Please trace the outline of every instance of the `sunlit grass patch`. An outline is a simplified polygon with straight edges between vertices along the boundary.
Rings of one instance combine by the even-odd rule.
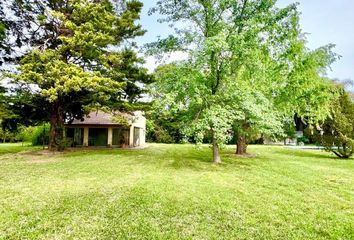
[[[21,238],[38,239],[105,239],[260,239],[353,239],[354,214],[353,207],[354,165],[353,160],[341,161],[322,151],[286,149],[282,147],[250,146],[251,158],[233,156],[234,146],[223,149],[222,155],[223,163],[219,165],[211,164],[211,152],[208,146],[197,148],[192,145],[175,145],[153,144],[148,148],[142,150],[100,149],[85,149],[56,154],[47,154],[36,148],[22,147],[18,145],[0,145],[0,239],[17,239]],[[6,152],[5,148],[11,149],[12,153]]]

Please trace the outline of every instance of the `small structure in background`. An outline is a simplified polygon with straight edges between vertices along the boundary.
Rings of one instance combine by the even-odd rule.
[[[82,120],[74,120],[73,122],[66,124],[66,137],[72,140],[72,147],[104,146],[111,147],[137,147],[145,145],[146,118],[143,116],[143,112],[139,111],[128,113],[116,112],[113,114],[100,111],[90,112],[90,114]]]

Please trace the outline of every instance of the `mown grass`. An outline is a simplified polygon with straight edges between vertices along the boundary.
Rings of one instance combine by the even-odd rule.
[[[210,163],[211,152],[206,145],[199,149],[189,145],[160,145],[154,144],[143,150],[111,150],[107,149],[89,150],[82,150],[60,154],[49,154],[36,149],[16,154],[14,150],[7,154],[10,145],[0,145],[0,239],[186,239],[354,239],[354,164],[353,160],[339,160],[324,152],[312,150],[294,150],[281,147],[251,146],[249,150],[255,157],[242,158],[233,156],[233,148],[227,148],[222,152],[223,164],[217,166]],[[17,151],[24,150],[16,146]]]
[[[26,142],[22,143],[0,143],[0,155],[12,153],[16,153],[24,151],[32,151],[38,149],[40,149],[40,147],[34,147],[29,143]]]

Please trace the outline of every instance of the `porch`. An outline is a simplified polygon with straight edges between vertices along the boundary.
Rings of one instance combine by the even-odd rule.
[[[138,147],[142,144],[144,137],[144,129],[132,126],[129,128],[118,127],[114,126],[110,127],[90,126],[81,127],[79,126],[72,127],[68,126],[66,129],[66,138],[70,139],[72,143],[72,147],[106,146],[107,147]]]
[[[118,112],[114,114],[101,111],[95,111],[97,112],[92,112],[87,116],[80,120],[75,120],[70,123],[66,124],[66,137],[70,139],[73,147],[77,147],[84,146],[82,147],[96,146],[119,147],[137,147],[145,145],[145,138],[146,120],[142,112],[137,111],[129,114],[127,113],[122,113]],[[119,121],[117,119],[123,120],[123,124]]]

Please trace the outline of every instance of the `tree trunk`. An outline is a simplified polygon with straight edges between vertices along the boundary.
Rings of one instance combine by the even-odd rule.
[[[237,138],[236,147],[236,154],[239,155],[243,155],[247,153],[247,145],[246,138],[242,136],[238,136]]]
[[[214,135],[214,132],[213,135],[213,141],[212,145],[213,151],[213,163],[218,164],[222,163],[221,162],[220,154],[219,151],[219,147],[217,143],[216,139]]]
[[[54,104],[50,120],[49,140],[49,144],[48,147],[50,151],[60,151],[64,150],[62,144],[62,143],[64,136],[64,116],[58,103]]]

